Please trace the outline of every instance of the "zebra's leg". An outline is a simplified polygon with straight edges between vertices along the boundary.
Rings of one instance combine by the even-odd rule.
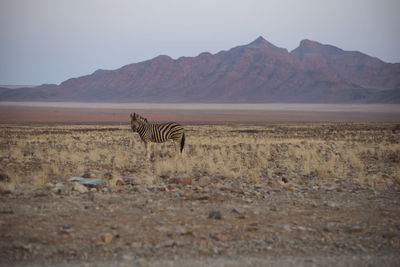
[[[175,165],[176,169],[175,167],[177,174],[178,172],[178,160],[179,162],[178,155],[178,149],[176,140],[173,140],[174,148],[174,157]]]
[[[144,141],[145,147],[145,154],[146,160],[150,159],[148,151],[148,142]]]
[[[175,160],[178,160],[179,149],[178,144],[176,140],[173,140],[174,146],[174,150],[175,154],[174,152],[175,156]]]

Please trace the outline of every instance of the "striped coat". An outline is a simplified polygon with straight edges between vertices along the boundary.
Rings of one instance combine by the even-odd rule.
[[[162,143],[171,140],[178,142],[180,141],[180,151],[182,152],[185,142],[184,128],[180,125],[173,122],[161,124],[154,124],[148,123],[147,119],[143,118],[139,114],[133,113],[135,114],[131,114],[131,128],[133,132],[137,132],[145,144],[146,148],[146,154],[147,152],[147,143],[150,142]]]

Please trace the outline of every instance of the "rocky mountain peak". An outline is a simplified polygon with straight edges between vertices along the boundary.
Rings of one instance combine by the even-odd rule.
[[[322,44],[315,41],[309,40],[310,39],[305,39],[300,42],[300,46],[298,47],[303,48],[314,48],[322,46]]]
[[[251,48],[268,48],[272,49],[279,48],[277,47],[263,38],[262,35],[255,40],[247,45],[246,46],[246,47]]]

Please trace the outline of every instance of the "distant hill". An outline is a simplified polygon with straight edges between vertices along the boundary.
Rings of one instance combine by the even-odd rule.
[[[346,51],[331,45],[325,45],[314,41],[306,40],[301,41],[300,46],[291,52],[276,46],[260,37],[249,44],[212,54],[206,52],[194,57],[182,57],[176,60],[164,55],[142,62],[127,65],[115,70],[98,70],[89,75],[67,80],[58,85],[43,85],[38,87],[15,89],[0,88],[0,101],[29,101],[138,102],[249,102],[257,103],[268,102],[333,103],[400,103],[400,64],[387,63],[359,52]]]

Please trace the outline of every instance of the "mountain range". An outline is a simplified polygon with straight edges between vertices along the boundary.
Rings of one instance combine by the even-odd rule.
[[[337,47],[308,40],[301,41],[299,47],[290,52],[286,49],[277,47],[260,36],[249,44],[235,47],[227,51],[221,51],[215,54],[204,52],[195,57],[181,57],[175,60],[166,55],[162,55],[147,61],[126,65],[116,70],[97,70],[92,74],[67,80],[58,85],[46,84],[37,87],[16,89],[0,88],[0,101],[67,101],[90,102],[211,102],[251,103],[282,102],[315,103],[400,103],[400,63],[386,63],[377,58],[355,51],[345,51]]]

